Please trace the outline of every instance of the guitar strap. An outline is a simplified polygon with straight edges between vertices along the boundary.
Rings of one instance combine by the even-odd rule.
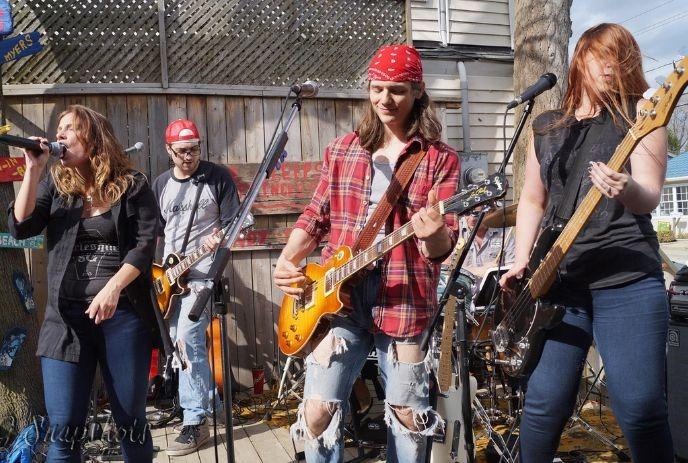
[[[197,209],[201,193],[203,189],[203,183],[205,179],[205,173],[202,173],[192,178],[191,180],[196,187],[196,193],[187,225],[183,242],[181,249],[178,251],[180,255],[184,255],[187,246],[189,241],[190,233]]]
[[[394,206],[413,175],[416,169],[426,154],[425,150],[420,149],[402,159],[400,167],[394,173],[389,185],[384,194],[380,202],[365,226],[352,249],[353,254],[354,254],[369,247],[380,230],[386,221]]]

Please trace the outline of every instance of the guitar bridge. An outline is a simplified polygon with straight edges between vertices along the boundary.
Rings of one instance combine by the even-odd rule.
[[[314,282],[310,281],[303,287],[304,291],[294,303],[293,306],[293,316],[296,317],[298,312],[302,312],[308,309],[313,305],[314,293]]]
[[[162,294],[163,292],[163,286],[162,282],[160,278],[154,279],[153,286],[156,293],[157,294]]]

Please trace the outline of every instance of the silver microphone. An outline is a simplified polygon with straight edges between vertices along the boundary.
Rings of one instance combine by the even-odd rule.
[[[130,155],[142,150],[144,146],[145,145],[141,142],[137,142],[132,146],[130,147],[125,149],[124,152],[125,154]]]
[[[291,91],[300,97],[313,97],[317,96],[318,92],[318,84],[314,81],[308,80],[301,84],[296,84],[291,86]]]

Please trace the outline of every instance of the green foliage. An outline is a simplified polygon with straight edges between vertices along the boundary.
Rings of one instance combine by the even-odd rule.
[[[675,233],[671,230],[662,230],[657,232],[658,239],[660,243],[664,243],[676,241]]]

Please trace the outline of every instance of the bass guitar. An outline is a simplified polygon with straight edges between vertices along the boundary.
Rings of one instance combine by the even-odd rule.
[[[591,188],[569,221],[543,229],[537,240],[524,276],[516,285],[515,291],[503,291],[501,305],[503,318],[492,334],[499,362],[508,375],[516,377],[526,376],[531,373],[537,364],[543,345],[546,330],[555,326],[564,316],[564,307],[547,302],[546,296],[554,281],[560,264],[603,196],[596,188]],[[608,164],[611,169],[620,172],[641,139],[654,130],[667,124],[682,92],[688,83],[688,75],[685,71],[688,66],[688,58],[684,58],[675,65],[675,69],[662,86],[639,110],[637,119],[615,151]]]
[[[293,286],[304,288],[302,295],[297,298],[286,296],[282,299],[278,325],[278,343],[281,351],[287,356],[305,355],[304,348],[308,346],[315,333],[323,333],[327,327],[327,319],[335,315],[346,315],[344,308],[349,306],[349,298],[347,292],[342,289],[343,284],[401,243],[414,236],[413,225],[409,222],[376,243],[354,256],[349,246],[342,246],[335,250],[332,257],[322,264],[308,263],[304,269],[306,280],[303,284]],[[484,181],[467,187],[457,194],[443,201],[440,201],[432,208],[442,214],[453,213],[461,214],[476,206],[503,197],[506,193],[506,181],[503,175],[495,174]]]
[[[189,289],[186,284],[184,277],[189,269],[214,250],[204,244],[186,256],[184,257],[174,253],[171,253],[164,259],[163,264],[152,264],[152,272],[153,288],[160,310],[163,314],[165,319],[169,319],[172,315],[173,300],[175,297],[182,296],[188,293]],[[255,222],[252,215],[248,214],[242,225],[242,232],[252,227]],[[220,230],[212,236],[218,244],[225,235],[224,230]]]

